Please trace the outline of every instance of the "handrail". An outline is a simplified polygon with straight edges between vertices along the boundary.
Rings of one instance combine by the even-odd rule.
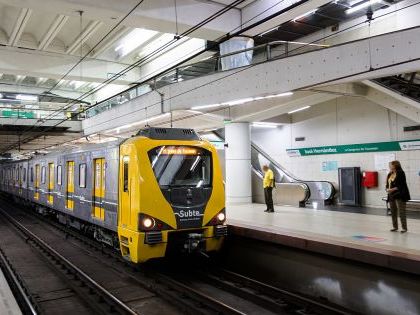
[[[314,189],[319,189],[319,187],[315,184],[319,183],[328,185],[330,194],[323,200],[326,201],[331,201],[333,198],[336,192],[334,185],[328,181],[304,180],[297,178],[289,172],[276,161],[269,156],[266,152],[253,142],[251,140],[251,149],[255,150],[259,154],[260,154],[272,164],[275,168],[279,170],[287,176],[291,181],[291,183],[303,183],[308,187],[310,196],[307,199],[320,200],[315,198],[316,194],[316,191],[311,191]],[[224,136],[218,131],[212,131],[215,135],[224,140]],[[255,168],[254,166],[251,167]],[[276,182],[277,184],[277,179]]]
[[[265,61],[273,60],[282,57],[286,57],[290,55],[290,45],[294,45],[303,46],[292,50],[294,51],[306,47],[315,47],[319,49],[330,47],[329,45],[310,43],[306,43],[294,41],[287,41],[277,40],[271,42],[232,52],[221,55],[219,54],[214,55],[200,61],[183,65],[163,71],[149,78],[147,78],[131,87],[92,106],[87,111],[87,118],[92,117],[96,115],[95,110],[109,106],[114,107],[136,98],[158,88],[156,86],[160,78],[172,75],[171,79],[164,82],[168,84],[180,82],[180,77],[179,73],[184,70],[204,62],[214,62],[214,67],[208,72],[203,73],[202,75],[206,75],[215,72],[224,71],[220,69],[220,61],[224,58],[247,52],[265,48]],[[283,45],[285,46],[284,53],[273,56],[272,51],[272,46]],[[145,87],[149,89],[139,95],[136,90],[142,87]],[[130,92],[136,91],[135,95],[131,99]],[[173,81],[171,83],[167,83],[169,81]],[[114,101],[115,103],[108,104]]]
[[[323,200],[332,200],[336,192],[334,186],[331,182],[322,180],[303,180],[298,178],[290,173],[276,161],[270,157],[267,153],[255,144],[256,143],[251,142],[251,147],[255,150],[265,158],[273,165],[277,168],[279,169],[294,182],[299,183],[304,183],[308,186],[310,191],[311,197],[312,199],[315,195],[315,193],[311,191],[310,185],[312,186],[311,184],[321,183],[326,184],[329,186],[330,190],[330,195],[325,199]]]

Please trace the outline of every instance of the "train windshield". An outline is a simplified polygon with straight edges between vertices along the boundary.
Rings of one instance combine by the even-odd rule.
[[[189,146],[160,146],[149,151],[149,158],[155,175],[160,187],[178,187],[182,186],[197,187],[207,187],[211,185],[211,165],[212,161],[210,152],[202,148]]]

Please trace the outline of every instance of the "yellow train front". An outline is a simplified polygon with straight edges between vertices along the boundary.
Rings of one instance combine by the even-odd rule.
[[[219,250],[227,231],[225,223],[225,203],[223,179],[216,150],[209,142],[201,140],[192,129],[160,128],[149,128],[139,132],[138,136],[129,139],[120,144],[119,179],[118,234],[122,255],[129,260],[136,263],[159,257],[163,257],[171,253],[202,251],[207,252]]]

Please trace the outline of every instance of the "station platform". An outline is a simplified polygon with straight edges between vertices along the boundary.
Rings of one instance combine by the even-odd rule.
[[[9,286],[7,281],[3,273],[0,268],[0,314],[15,315],[21,315],[22,313]]]
[[[266,207],[262,204],[240,204],[227,206],[227,215],[230,234],[251,238],[318,253],[356,261],[416,274],[420,274],[420,220],[408,218],[408,233],[390,232],[392,225],[390,216],[339,211],[324,210],[286,206],[275,206],[275,213],[264,213]],[[356,207],[354,212],[359,212]]]

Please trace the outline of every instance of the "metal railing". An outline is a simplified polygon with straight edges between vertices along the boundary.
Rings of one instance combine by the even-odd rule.
[[[237,51],[226,54],[212,56],[197,62],[176,67],[165,71],[151,78],[146,79],[135,86],[125,90],[118,94],[102,101],[92,106],[87,112],[87,118],[89,118],[123,104],[145,94],[171,84],[227,70],[231,70],[233,68],[225,69],[222,65],[222,60],[236,55],[248,53],[252,50],[252,58],[246,66],[257,64],[311,51],[325,48],[330,46],[321,44],[296,42],[297,41],[273,41],[268,43]]]

